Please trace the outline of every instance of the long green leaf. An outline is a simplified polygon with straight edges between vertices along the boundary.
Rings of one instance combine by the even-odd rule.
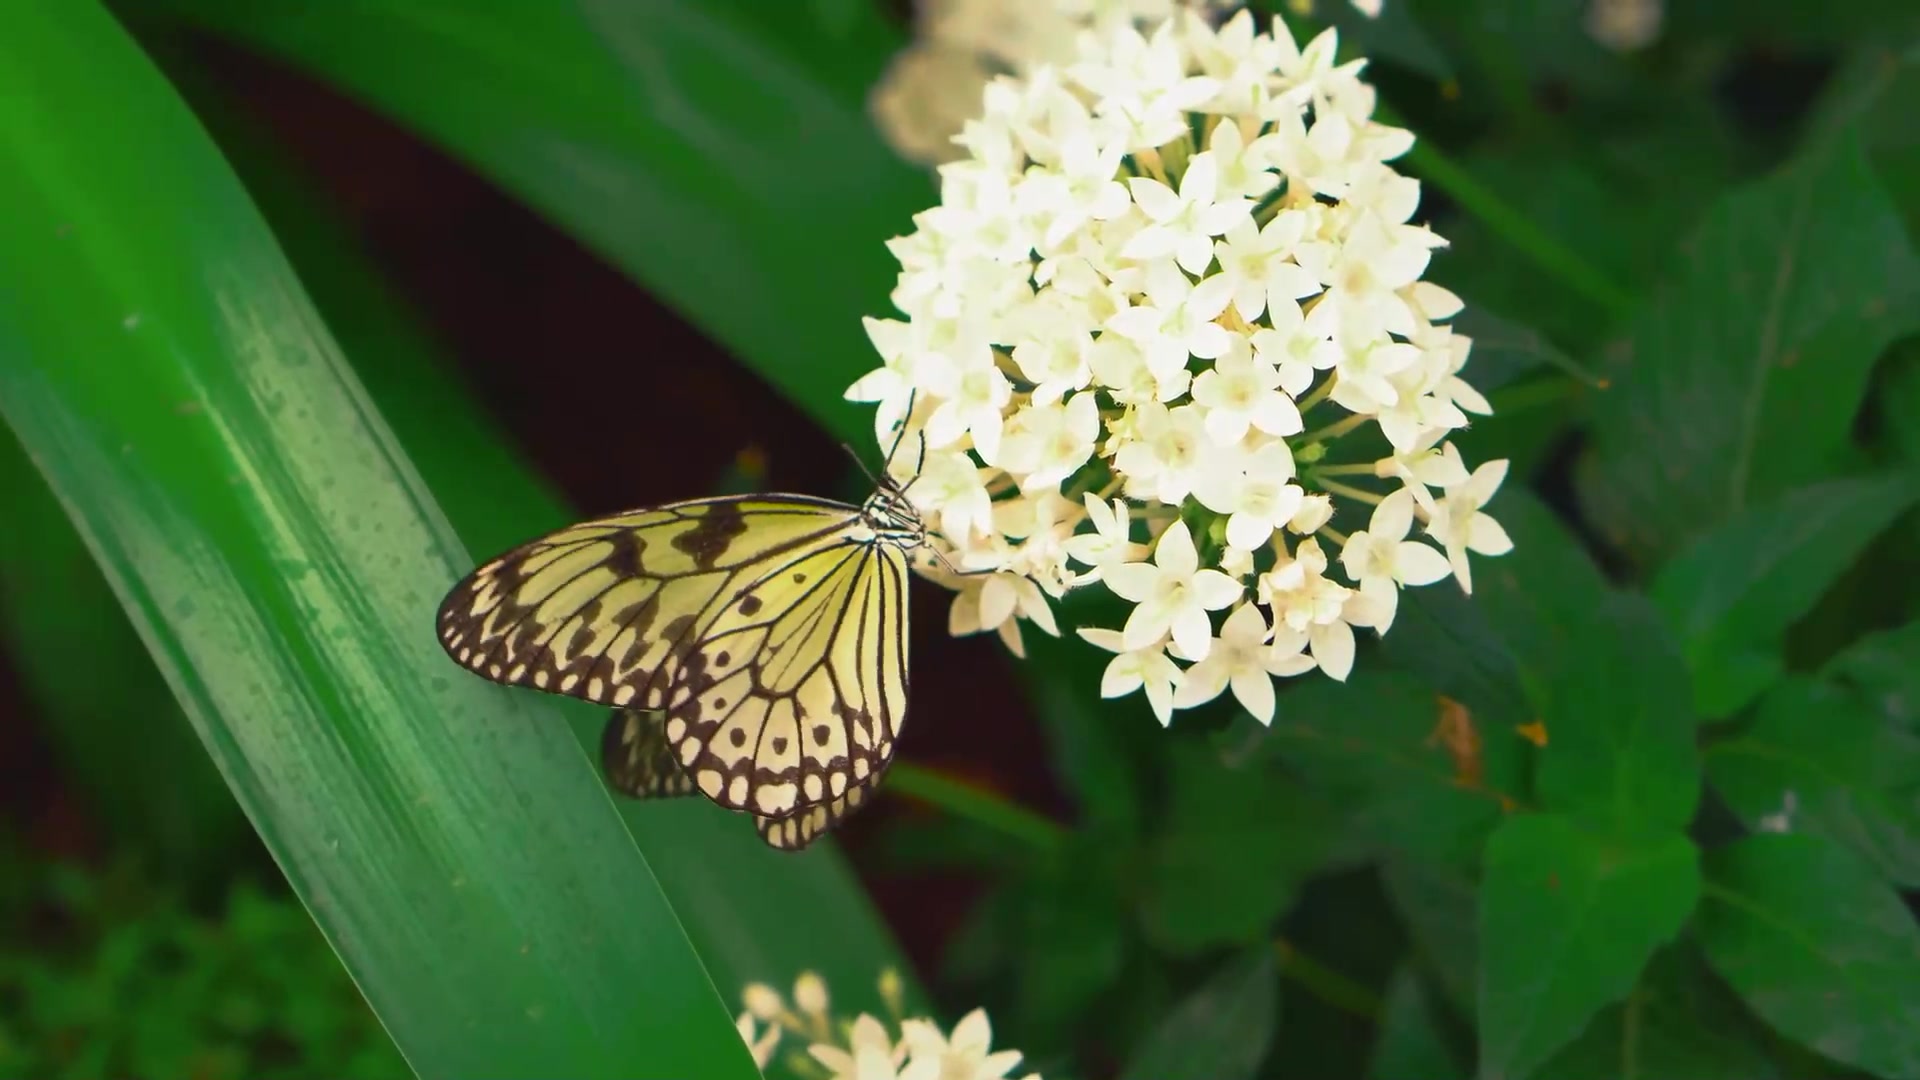
[[[395,441],[351,375],[245,194],[187,109],[110,17],[92,3],[13,6],[0,49],[0,353],[0,409],[81,530],[229,784],[415,1069],[427,1076],[755,1075],[703,968],[570,733],[530,702],[448,671],[431,636],[433,601],[468,561]]]

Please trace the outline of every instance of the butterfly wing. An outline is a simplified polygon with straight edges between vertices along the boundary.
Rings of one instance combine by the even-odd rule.
[[[586,521],[530,542],[486,562],[453,588],[440,606],[437,622],[441,644],[455,661],[496,682],[539,689],[618,707],[662,708],[687,648],[731,596],[766,569],[840,543],[858,520],[858,510],[843,504],[797,496],[756,496],[700,500]]]
[[[756,817],[755,825],[758,835],[770,846],[782,851],[799,851],[832,829],[858,809],[866,801],[874,785],[870,781],[847,789],[846,793],[821,804],[806,807],[783,818]]]
[[[690,777],[680,766],[671,743],[666,737],[664,717],[660,713],[634,709],[615,709],[605,728],[602,740],[602,765],[609,782],[620,793],[638,799],[673,797],[693,794],[697,790]]]
[[[741,591],[692,641],[683,664],[686,672],[667,701],[667,734],[696,785],[715,802],[763,817],[780,818],[837,800],[876,779],[889,762],[904,719],[908,686],[906,659],[908,564],[901,548],[869,538],[819,546]]]
[[[620,708],[609,719],[602,742],[603,764],[610,783],[621,794],[638,799],[666,798],[693,794],[698,789],[680,766],[665,733],[665,720],[661,713]],[[865,802],[878,779],[877,775],[867,783],[851,788],[846,794],[819,805],[802,808],[783,818],[753,817],[757,834],[769,845],[784,852],[803,849],[847,818]]]

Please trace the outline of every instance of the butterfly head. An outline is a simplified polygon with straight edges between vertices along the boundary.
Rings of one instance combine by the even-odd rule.
[[[876,492],[866,500],[861,511],[862,520],[879,538],[905,548],[918,547],[925,543],[925,528],[903,485],[884,473]]]

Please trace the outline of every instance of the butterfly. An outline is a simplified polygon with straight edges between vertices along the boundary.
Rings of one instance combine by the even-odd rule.
[[[589,520],[525,543],[484,563],[451,589],[437,612],[438,640],[455,661],[491,681],[560,694],[615,707],[602,741],[603,768],[618,789],[641,798],[698,792],[722,806],[754,815],[760,835],[776,848],[802,848],[859,806],[891,762],[906,712],[909,556],[927,544],[926,530],[900,482],[884,469],[873,494],[860,506],[799,495],[751,495],[692,500]]]

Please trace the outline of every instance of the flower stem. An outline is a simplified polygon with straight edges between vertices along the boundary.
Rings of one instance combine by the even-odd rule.
[[[1307,444],[1336,439],[1362,425],[1373,417],[1363,414],[1355,414],[1337,422],[1296,437],[1297,442]]]
[[[1325,479],[1317,470],[1313,478],[1324,491],[1376,506],[1384,500],[1382,495],[1346,485],[1339,482]]]
[[[1368,476],[1375,476],[1375,466],[1371,464],[1350,463],[1348,464],[1339,464],[1321,465],[1314,467],[1313,472],[1316,477],[1341,475]]]
[[[1410,170],[1442,190],[1525,257],[1560,280],[1579,295],[1607,311],[1615,320],[1623,320],[1635,309],[1635,296],[1538,226],[1428,141],[1420,140],[1403,158]],[[1379,120],[1389,123],[1399,122],[1383,104],[1376,110]]]
[[[1069,832],[1065,827],[1035,812],[992,793],[929,768],[900,761],[891,768],[887,783],[895,793],[913,798],[1011,837],[1038,851],[1051,853],[1060,847]]]
[[[1366,986],[1322,964],[1303,953],[1283,936],[1275,939],[1273,946],[1281,973],[1299,984],[1319,999],[1336,1008],[1367,1019],[1376,1019],[1380,1016],[1382,1004],[1378,996]]]

